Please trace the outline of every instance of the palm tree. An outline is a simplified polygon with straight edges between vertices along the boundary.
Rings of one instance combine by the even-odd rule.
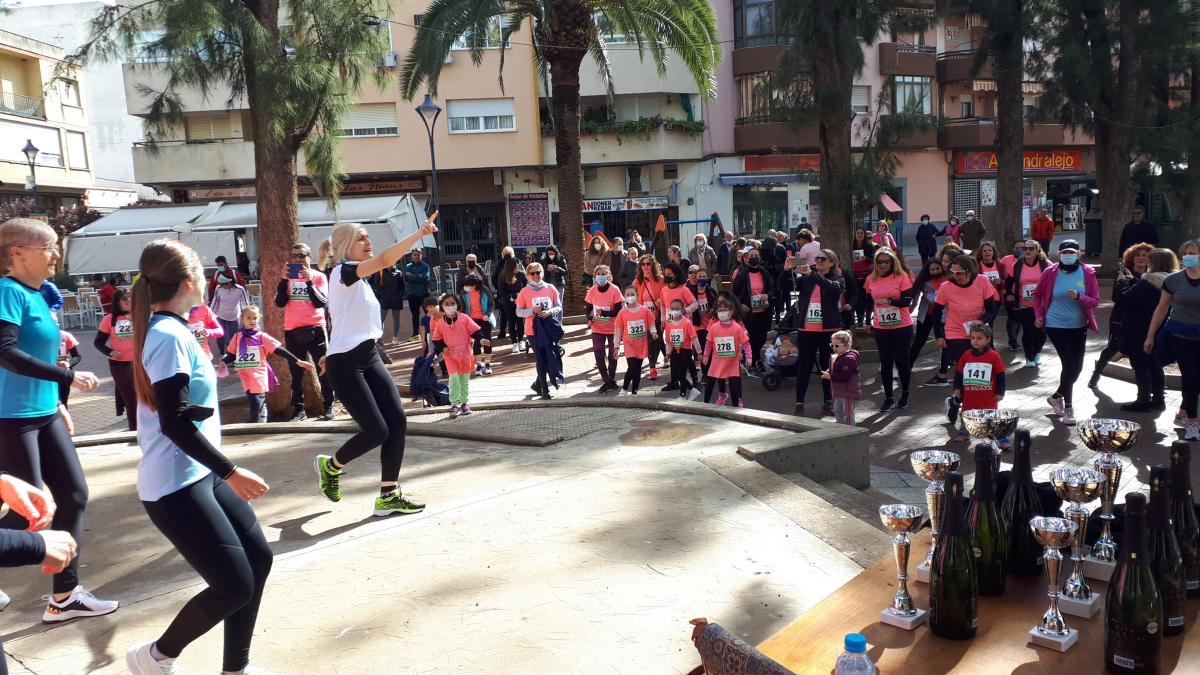
[[[504,45],[528,21],[532,26],[532,48],[551,100],[551,114],[555,133],[561,239],[568,257],[583,252],[582,175],[580,140],[580,67],[588,53],[597,62],[612,94],[612,75],[605,35],[621,34],[644,55],[649,53],[660,75],[665,75],[666,64],[672,52],[683,62],[698,83],[701,95],[710,99],[716,95],[715,70],[722,52],[714,13],[707,0],[435,0],[426,11],[400,76],[401,93],[410,101],[424,89],[436,96],[439,76],[448,53],[460,36],[470,48],[473,62],[480,64],[485,46],[499,21]],[[567,295],[573,306],[579,292],[579,283],[567,283]],[[500,62],[500,85],[503,90],[504,50]]]

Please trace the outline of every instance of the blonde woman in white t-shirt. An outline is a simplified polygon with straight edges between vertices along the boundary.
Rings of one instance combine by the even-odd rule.
[[[378,445],[381,449],[381,472],[380,495],[375,501],[374,516],[386,516],[395,513],[418,513],[426,506],[402,495],[397,481],[405,446],[406,421],[399,393],[375,346],[382,333],[380,305],[366,279],[395,264],[427,235],[437,232],[435,211],[417,232],[375,254],[369,235],[362,225],[354,223],[336,225],[331,235],[332,253],[338,264],[331,270],[327,305],[332,326],[327,355],[321,361],[336,395],[360,429],[332,455],[318,455],[314,461],[321,491],[331,502],[341,500],[340,479],[347,464]]]

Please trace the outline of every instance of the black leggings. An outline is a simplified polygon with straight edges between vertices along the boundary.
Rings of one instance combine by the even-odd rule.
[[[407,296],[409,310],[411,315],[412,335],[419,335],[419,331],[421,315],[421,306],[425,296]]]
[[[854,309],[854,317],[856,325],[863,325],[869,320],[873,305],[873,300],[863,287],[863,283],[866,277],[862,279],[856,279],[860,290],[857,303]]]
[[[1200,399],[1200,341],[1182,338],[1168,332],[1167,337],[1170,348],[1177,361],[1181,376],[1182,384],[1182,405],[1189,419],[1195,420],[1198,416],[1198,399]]]
[[[912,367],[908,357],[911,347],[914,330],[911,325],[900,328],[892,329],[876,329],[873,333],[879,352],[881,380],[883,385],[885,398],[893,398],[893,368],[898,373],[901,389],[905,393],[909,392]]]
[[[946,339],[949,368],[952,371],[956,371],[958,363],[961,358],[971,347],[969,338],[964,338],[960,339]]]
[[[614,344],[615,335],[611,333],[606,334],[593,332],[591,336],[593,351],[597,367],[602,379],[606,383],[615,382],[615,375],[617,359]]]
[[[660,317],[655,320],[657,338],[650,336],[648,351],[650,367],[655,368],[657,367],[659,356],[664,353],[661,339],[662,333],[662,326]]]
[[[1020,337],[1023,332],[1023,326],[1015,314],[1020,310],[1014,310],[1011,306],[1006,306],[1005,311],[1006,321],[1005,325],[1008,345],[1015,348],[1019,343]]]
[[[718,385],[723,393],[727,384],[730,397],[730,402],[733,407],[738,407],[742,397],[742,381],[740,376],[726,378],[709,378],[705,387],[705,402],[709,403],[714,387]]]
[[[833,333],[800,330],[795,333],[798,351],[798,357],[796,375],[795,400],[796,404],[804,404],[810,380],[813,374],[815,364],[819,370],[824,371],[829,367],[832,352],[829,346],[830,337]],[[831,382],[822,378],[821,383],[823,398],[823,402],[832,402]]]
[[[1025,359],[1029,360],[1038,356],[1044,347],[1046,335],[1043,329],[1037,327],[1035,323],[1036,319],[1033,307],[1028,307],[1012,311],[1013,316],[1021,325],[1021,342]]]
[[[0,419],[0,469],[40,488],[44,485],[56,502],[57,509],[49,529],[69,532],[82,550],[84,510],[88,500],[88,489],[75,447],[59,414],[26,419]],[[78,585],[78,570],[79,558],[77,555],[63,571],[53,576],[53,593],[68,593]],[[13,510],[0,521],[0,528],[24,530],[29,523]],[[136,408],[129,408],[129,415],[136,415]]]
[[[475,338],[473,342],[473,355],[478,356],[481,354],[492,354],[492,348],[490,345],[490,341],[492,330],[492,325],[490,321],[484,320],[478,320],[477,323],[480,328],[480,333],[479,337]],[[489,340],[489,345],[483,347],[482,342],[484,339]]]
[[[745,316],[745,326],[748,333],[752,354],[752,363],[757,366],[761,364],[761,353],[771,326],[771,316],[769,311],[762,312],[751,312]]]
[[[110,372],[113,378],[116,389],[122,401],[137,401],[134,387],[131,362],[109,359]],[[137,403],[127,408],[127,426],[130,431],[137,431]]]
[[[909,352],[909,367],[910,373],[929,339],[930,335],[934,333],[935,319],[928,318],[915,324],[914,334]],[[948,350],[939,348],[940,353],[939,373],[945,375],[949,368],[950,362]]]
[[[1065,407],[1072,407],[1073,387],[1083,369],[1086,345],[1086,327],[1079,328],[1046,328],[1046,334],[1055,348],[1061,363],[1061,372],[1059,386],[1055,393],[1063,398]]]
[[[335,462],[342,467],[377,446],[381,447],[381,483],[393,483],[397,481],[405,449],[406,420],[401,399],[395,383],[379,357],[373,341],[367,340],[346,353],[327,355],[327,369],[335,394],[361,429],[334,453]]]
[[[501,301],[499,307],[501,316],[498,337],[509,337],[513,343],[523,339],[524,323],[524,319],[517,316],[515,302]]]
[[[1095,366],[1095,373],[1101,373],[1107,365],[1120,351],[1121,324],[1110,322],[1108,340],[1098,357]]]
[[[223,670],[233,672],[243,670],[248,663],[251,641],[265,584],[272,565],[272,553],[251,507],[233,492],[226,482],[212,473],[199,481],[155,501],[141,502],[152,522],[208,585],[184,605],[154,646],[164,656],[177,658],[188,645],[224,621]]]
[[[1165,380],[1163,367],[1154,357],[1146,353],[1139,348],[1132,353],[1127,354],[1134,374],[1138,392],[1137,399],[1141,401],[1162,400],[1164,396]]]
[[[324,329],[318,326],[307,326],[285,331],[285,348],[300,359],[308,358],[310,362],[316,364],[328,352]],[[292,403],[294,409],[304,409],[304,387],[307,371],[294,363],[289,363]],[[324,408],[331,407],[335,398],[328,374],[318,377]]]
[[[671,382],[678,384],[680,396],[685,397],[691,389],[699,384],[693,374],[695,366],[692,351],[688,349],[681,349],[670,352],[669,359]]]
[[[643,359],[627,357],[627,370],[624,379],[623,389],[633,394],[637,394],[640,384]]]

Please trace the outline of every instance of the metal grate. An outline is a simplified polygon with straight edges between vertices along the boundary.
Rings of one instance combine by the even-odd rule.
[[[980,211],[981,207],[980,190],[980,180],[965,180],[959,179],[954,181],[954,202],[953,215],[957,215],[961,219],[968,210]]]

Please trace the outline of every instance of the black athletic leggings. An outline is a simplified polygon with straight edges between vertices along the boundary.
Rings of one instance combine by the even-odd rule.
[[[197,482],[154,501],[141,502],[152,522],[208,585],[184,605],[154,646],[166,657],[177,658],[188,645],[224,621],[223,671],[234,672],[244,669],[248,663],[251,641],[265,584],[272,565],[272,553],[251,507],[233,492],[226,482],[212,473]]]
[[[131,362],[109,359],[110,372],[113,378],[116,389],[122,401],[137,401],[134,387]],[[127,408],[127,426],[130,431],[137,431],[137,423],[136,404]]]
[[[1198,399],[1200,399],[1200,341],[1183,338],[1168,332],[1167,339],[1172,352],[1176,358],[1180,372],[1182,384],[1182,400],[1181,404],[1189,418],[1193,420],[1200,416],[1198,412]]]
[[[1008,345],[1014,347],[1019,344],[1020,337],[1023,333],[1023,326],[1016,315],[1019,310],[1015,310],[1010,306],[1006,306],[1005,311],[1006,321],[1005,325]]]
[[[49,529],[67,531],[73,536],[81,550],[84,512],[88,499],[88,489],[77,453],[59,413],[47,416],[24,419],[12,418],[0,420],[0,469],[40,488],[44,485],[56,502],[57,509]],[[79,558],[77,555],[63,571],[53,576],[53,593],[68,593],[78,585],[78,570]],[[29,523],[13,510],[0,521],[0,528],[25,530]],[[136,415],[136,408],[130,408],[129,415]]]
[[[948,356],[949,370],[952,372],[956,371],[958,363],[961,358],[971,347],[969,338],[962,338],[958,339],[946,339]]]
[[[1152,356],[1137,348],[1134,353],[1127,354],[1133,370],[1138,391],[1137,399],[1141,401],[1162,400],[1165,388],[1165,377],[1162,365]]]
[[[914,334],[909,352],[909,371],[913,369],[924,347],[933,333],[936,319],[927,317],[926,319],[915,324]],[[940,354],[939,373],[945,375],[949,368],[950,362],[948,350],[939,348]]]
[[[606,383],[615,382],[615,376],[617,359],[614,344],[615,335],[611,333],[597,333],[593,332],[591,336],[593,351],[597,367],[602,379]]]
[[[881,381],[883,385],[885,398],[893,398],[893,368],[898,374],[901,391],[907,393],[910,388],[912,365],[909,356],[913,338],[914,328],[911,325],[893,329],[877,329],[872,332],[879,350]]]
[[[662,329],[661,318],[656,317],[655,322],[657,338],[651,336],[649,340],[648,354],[649,358],[649,363],[651,368],[657,368],[658,361],[660,355],[664,354],[661,338],[662,334]]]
[[[308,358],[311,363],[317,364],[327,351],[325,332],[320,326],[306,326],[284,331],[285,348],[300,359]],[[292,403],[294,409],[302,409],[304,405],[304,382],[307,372],[295,363],[289,363]],[[334,395],[327,370],[327,375],[318,377],[324,407],[328,408],[333,405]]]
[[[639,358],[626,358],[627,366],[627,370],[624,379],[623,389],[633,394],[637,393],[640,386],[641,376],[641,371],[643,359]]]
[[[798,359],[796,369],[795,403],[804,404],[809,385],[814,369],[814,362],[821,371],[828,369],[830,363],[832,351],[829,346],[830,339],[832,332],[799,330],[794,333],[798,350]],[[823,402],[832,402],[831,382],[822,378],[821,382]]]
[[[751,312],[746,315],[744,323],[748,333],[752,354],[752,364],[761,365],[761,353],[771,326],[771,315],[769,311],[762,312]]]
[[[327,369],[335,394],[359,427],[359,431],[345,442],[334,454],[337,464],[343,466],[356,459],[375,447],[381,447],[381,483],[397,482],[405,448],[406,419],[401,399],[395,383],[379,357],[373,341],[367,340],[347,352],[326,355]]]
[[[1011,312],[1014,317],[1021,325],[1021,342],[1025,359],[1029,360],[1038,356],[1044,347],[1046,339],[1046,334],[1042,328],[1038,328],[1035,323],[1036,319],[1033,307],[1024,307]]]
[[[669,361],[671,382],[678,384],[680,396],[685,397],[692,388],[697,386],[698,382],[693,375],[694,367],[693,352],[689,349],[681,349],[669,352]],[[692,378],[689,384],[689,376]]]
[[[486,320],[478,320],[477,324],[480,328],[480,332],[479,336],[473,340],[473,355],[478,356],[481,354],[492,354],[492,348],[490,344],[492,329],[492,323]],[[482,346],[482,340],[489,340],[489,346]]]
[[[1110,322],[1108,340],[1106,345],[1098,356],[1095,368],[1095,373],[1101,373],[1107,365],[1120,351],[1121,324]]]
[[[407,296],[409,310],[411,314],[412,334],[419,335],[419,331],[421,315],[421,305],[425,296]]]
[[[521,340],[523,336],[524,326],[524,319],[516,315],[516,302],[500,301],[499,306],[501,316],[500,323],[500,328],[497,336],[501,338],[509,337],[513,343]]]
[[[1046,328],[1045,332],[1055,348],[1061,363],[1061,372],[1059,386],[1055,393],[1062,397],[1066,407],[1072,407],[1073,394],[1073,387],[1083,369],[1086,345],[1086,337],[1087,327],[1079,328]]]
[[[709,403],[714,387],[719,385],[722,393],[727,385],[730,398],[730,404],[734,407],[738,407],[742,397],[742,381],[740,376],[726,378],[716,378],[710,377],[707,382],[705,388],[705,402]]]

